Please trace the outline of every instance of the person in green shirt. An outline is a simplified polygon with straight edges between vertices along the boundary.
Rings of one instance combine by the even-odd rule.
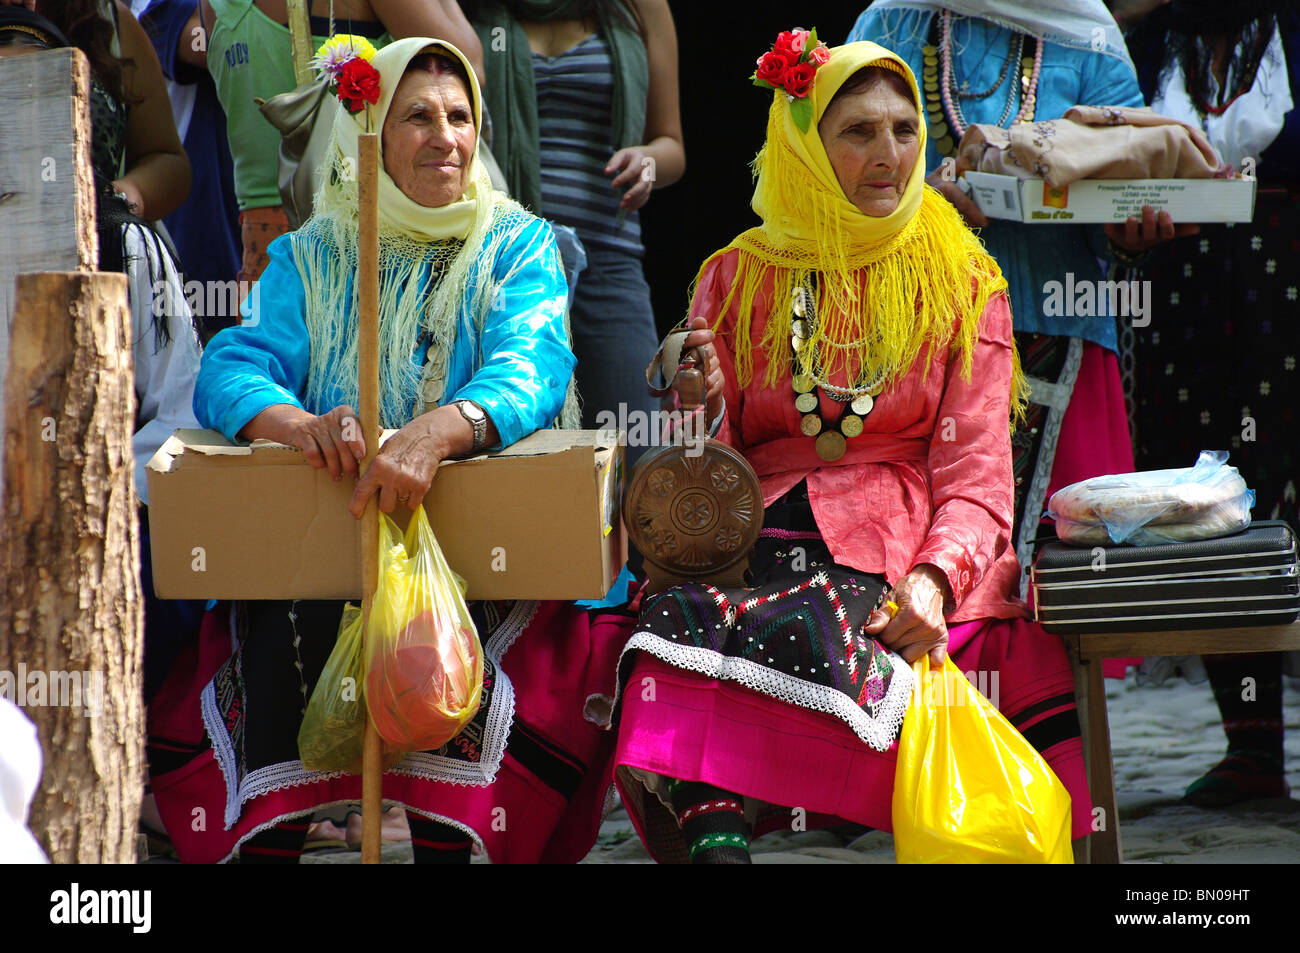
[[[241,281],[255,281],[266,266],[268,243],[290,229],[278,187],[278,153],[282,134],[261,115],[256,103],[295,88],[286,0],[202,0],[192,28],[194,61],[207,65],[227,118],[227,128],[234,165],[234,185],[240,213],[242,256]],[[454,0],[312,0],[309,6],[314,49],[319,47],[333,31],[365,36],[379,49],[393,40],[411,36],[444,37],[464,52],[477,73],[482,74],[481,43]]]

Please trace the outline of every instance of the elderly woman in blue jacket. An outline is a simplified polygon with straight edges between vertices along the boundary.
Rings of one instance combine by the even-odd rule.
[[[356,136],[367,128],[381,132],[379,303],[380,424],[395,429],[356,488],[349,507],[358,518],[373,494],[384,512],[421,503],[442,460],[512,444],[564,415],[575,363],[566,328],[567,284],[550,226],[493,189],[477,154],[482,102],[472,68],[454,46],[414,37],[385,47],[371,61],[379,75],[378,101],[355,112],[340,110],[313,218],[269,246],[269,265],[241,310],[243,323],[216,335],[204,354],[193,403],[198,419],[232,439],[265,438],[301,448],[312,467],[326,467],[335,479],[355,478],[366,448],[356,416],[358,377]],[[224,791],[224,823],[190,837],[182,817],[177,850],[185,860],[221,860],[239,849],[242,862],[296,860],[314,810],[356,799],[356,777],[307,771],[298,759],[296,738],[304,707],[339,629],[341,602],[245,603],[237,627],[243,644],[203,691],[202,710],[213,756],[190,774],[212,774],[203,791]],[[411,755],[385,778],[385,800],[406,807],[418,861],[468,860],[471,842],[490,847],[490,809],[506,731],[517,720],[513,690],[504,669],[492,634],[508,613],[499,606],[478,606],[476,619],[485,649],[485,694],[480,713],[445,750]],[[461,797],[468,782],[486,793],[476,801]],[[579,610],[562,606],[564,620]],[[555,623],[554,604],[543,616]]]

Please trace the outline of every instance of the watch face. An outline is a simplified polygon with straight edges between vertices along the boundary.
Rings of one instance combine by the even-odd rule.
[[[477,405],[468,401],[462,401],[457,404],[464,415],[476,421],[485,419],[484,411]]]

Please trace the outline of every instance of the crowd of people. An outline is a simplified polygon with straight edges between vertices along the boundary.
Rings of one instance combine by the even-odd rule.
[[[796,804],[825,825],[889,829],[896,742],[921,655],[1000,675],[997,705],[1070,791],[1074,839],[1093,829],[1070,666],[1061,641],[1034,623],[1022,572],[1053,529],[1040,517],[1053,490],[1095,475],[1191,465],[1200,449],[1230,449],[1257,495],[1254,518],[1297,522],[1296,286],[1284,263],[1300,244],[1299,13],[1280,0],[1226,4],[1194,0],[875,0],[845,36],[815,38],[777,23],[757,65],[771,101],[751,205],[760,222],[704,261],[692,289],[687,340],[705,365],[709,433],[744,454],[760,480],[765,520],[744,587],[718,588],[701,579],[648,593],[633,561],[630,584],[597,606],[555,601],[470,603],[486,658],[479,713],[441,750],[409,753],[383,780],[390,835],[411,839],[416,863],[578,861],[588,852],[615,790],[652,855],[661,862],[748,863],[750,839],[788,822]],[[150,581],[145,464],[175,427],[210,427],[234,441],[267,438],[302,449],[309,464],[358,483],[351,510],[418,506],[443,460],[510,445],[537,430],[654,409],[643,376],[659,342],[643,261],[656,252],[637,215],[659,187],[699,188],[686,175],[677,39],[668,0],[311,0],[312,49],[343,32],[373,43],[378,92],[363,110],[332,112],[312,207],[296,229],[282,193],[281,136],[258,104],[297,88],[286,0],[0,0],[0,56],[75,45],[89,58],[101,269],[128,273],[138,400],[135,485],[140,496],[152,825],[184,861],[297,862],[308,838],[343,835],[359,777],[304,769],[296,745],[304,708],[335,642],[342,602],[185,603],[155,599]],[[1223,161],[1259,179],[1253,223],[1201,227],[1150,211],[1119,226],[1030,225],[987,219],[949,172],[965,127],[1057,119],[1075,104],[1152,108],[1204,131]],[[1186,792],[1201,806],[1283,794],[1281,655],[1205,658],[1228,738],[1228,755]],[[358,480],[365,442],[343,425],[358,405],[356,135],[380,131],[380,423],[397,431]],[[1156,311],[1143,329],[1110,312],[1063,317],[1042,306],[1047,282],[1123,273],[1153,281]],[[184,291],[189,280],[246,285],[240,315],[196,308]],[[1243,702],[1242,673],[1258,678],[1258,697]],[[195,807],[221,823],[191,825]]]

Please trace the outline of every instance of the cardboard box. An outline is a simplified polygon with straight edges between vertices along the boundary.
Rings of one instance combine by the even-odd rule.
[[[1142,206],[1151,204],[1156,210],[1169,212],[1175,223],[1249,222],[1253,217],[1256,181],[1252,179],[1190,179],[1082,180],[1056,190],[1039,178],[1022,179],[1006,175],[968,171],[963,176],[971,187],[971,196],[982,212],[989,217],[1031,223],[1121,223],[1131,216],[1141,217]]]
[[[237,447],[212,430],[178,430],[148,463],[149,517],[155,590],[160,598],[285,599],[359,599],[361,594],[360,524],[346,509],[355,484],[347,479],[335,483],[325,469],[312,469],[298,449],[262,441]],[[598,599],[606,596],[626,556],[619,511],[622,489],[623,451],[609,431],[539,431],[501,452],[442,464],[424,506],[450,566],[467,579],[469,599]],[[400,504],[393,514],[404,527],[411,512]]]

